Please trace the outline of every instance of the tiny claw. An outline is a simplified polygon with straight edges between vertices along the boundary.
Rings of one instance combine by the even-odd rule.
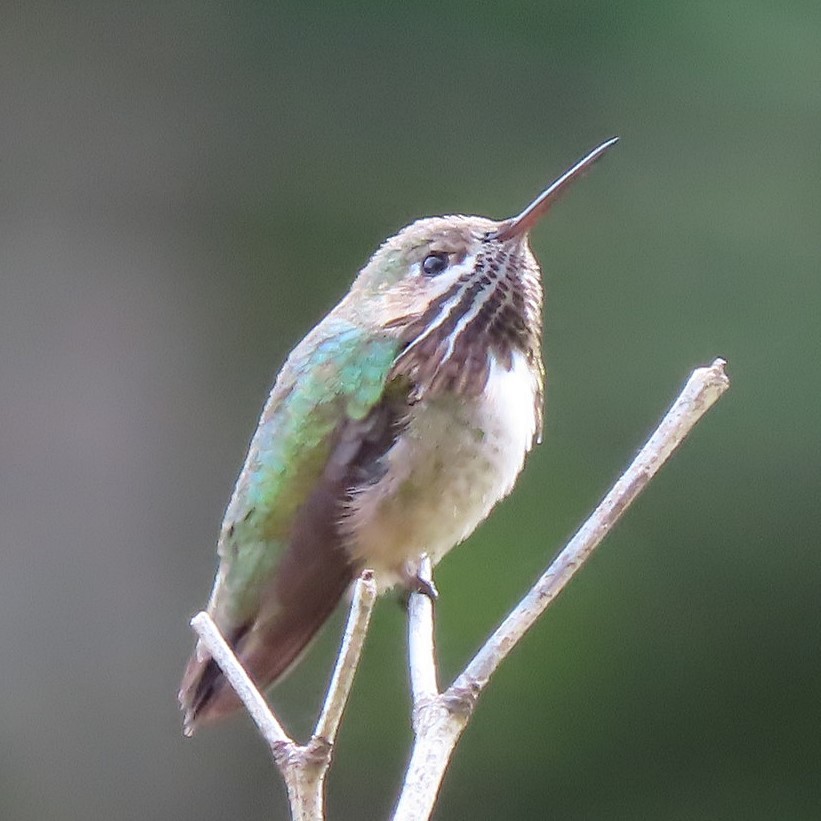
[[[439,595],[438,590],[432,578],[431,565],[427,557],[423,556],[419,563],[408,561],[402,567],[397,569],[400,583],[403,594],[400,599],[401,606],[407,610],[411,595],[417,593],[425,595],[434,605]]]
[[[425,595],[430,599],[431,603],[435,604],[439,594],[438,590],[433,580],[424,578],[418,573],[413,578],[415,589],[412,591]]]
[[[409,593],[417,592],[426,595],[434,604],[439,594],[432,577],[431,565],[427,557],[423,557],[419,564],[407,562],[403,573],[405,586]]]

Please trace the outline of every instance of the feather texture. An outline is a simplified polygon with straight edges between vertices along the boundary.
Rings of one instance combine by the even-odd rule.
[[[360,328],[332,315],[298,346],[286,362],[264,410],[226,514],[218,546],[220,563],[208,611],[259,687],[266,687],[282,676],[297,659],[335,607],[357,571],[343,543],[339,525],[350,487],[374,466],[376,453],[389,447],[394,427],[397,390],[386,391],[386,381],[398,346],[395,338],[365,334]],[[198,647],[187,666],[179,693],[187,732],[192,733],[197,725],[236,709],[238,702],[213,661]]]

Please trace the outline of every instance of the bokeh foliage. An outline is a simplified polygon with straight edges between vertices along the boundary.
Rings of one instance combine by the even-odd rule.
[[[619,133],[623,141],[533,236],[547,275],[548,419],[545,444],[534,454],[515,495],[440,569],[438,626],[443,672],[453,675],[578,524],[650,430],[692,367],[723,354],[734,386],[494,681],[458,751],[443,792],[438,818],[817,818],[821,813],[821,657],[820,370],[821,6],[810,2],[710,2],[304,3],[33,3],[4,7],[0,29],[0,218],[3,240],[0,255],[0,556],[0,816],[11,819],[285,817],[278,779],[247,720],[237,719],[190,742],[182,739],[173,695],[191,640],[186,619],[206,601],[220,516],[274,372],[292,344],[332,305],[379,241],[417,216],[458,211],[500,217],[516,212],[549,179],[604,137]],[[384,818],[396,794],[410,735],[401,609],[387,600],[379,606],[329,782],[331,818]],[[338,623],[273,698],[292,729],[308,728],[327,676]]]

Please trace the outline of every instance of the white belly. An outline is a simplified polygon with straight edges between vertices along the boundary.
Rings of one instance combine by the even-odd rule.
[[[534,440],[537,421],[535,404],[537,384],[523,357],[516,353],[512,370],[508,371],[493,361],[486,390],[480,397],[467,398],[445,395],[415,405],[405,431],[387,454],[388,470],[379,480],[356,495],[344,524],[349,537],[348,547],[353,557],[375,571],[380,588],[392,586],[427,553],[435,564],[455,545],[468,537],[498,501],[510,492]]]

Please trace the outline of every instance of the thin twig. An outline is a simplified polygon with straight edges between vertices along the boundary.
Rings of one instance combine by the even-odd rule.
[[[634,461],[586,522],[532,588],[482,647],[464,671],[444,693],[423,702],[414,698],[415,740],[411,759],[394,816],[394,821],[423,821],[430,816],[447,767],[457,743],[469,720],[478,697],[499,665],[564,587],[694,426],[729,386],[722,359],[716,359],[711,366],[694,371],[678,398]],[[422,629],[423,613],[418,609],[410,609],[410,635]],[[412,671],[420,662],[412,656],[410,663]]]
[[[409,631],[409,661],[412,697],[414,705],[419,705],[437,696],[438,692],[434,637],[433,603],[429,595],[422,593],[412,593],[409,598],[408,607]],[[429,557],[425,556],[420,563],[419,578],[430,583],[432,578],[432,569]]]
[[[487,641],[451,687],[457,690],[481,691],[501,662],[570,580],[699,420],[730,386],[724,369],[725,361],[717,358],[711,365],[694,371],[681,393],[641,451],[589,518],[555,559],[545,573]]]
[[[273,751],[284,745],[295,743],[287,734],[261,694],[225,640],[209,614],[201,611],[191,621],[191,625],[201,639],[209,654],[216,662],[234,690],[242,701],[266,742]]]
[[[216,662],[243,703],[266,741],[286,785],[293,821],[320,821],[324,816],[324,780],[331,761],[333,745],[361,655],[363,644],[376,596],[376,589],[372,573],[366,570],[355,584],[351,608],[340,651],[314,735],[306,745],[299,745],[289,737],[208,614],[202,611],[190,621],[206,649]]]
[[[409,651],[414,709],[415,745],[393,821],[425,821],[431,814],[446,769],[456,745],[469,720],[476,700],[498,666],[554,599],[706,411],[730,387],[722,359],[716,359],[710,367],[697,369],[647,444],[584,525],[446,691],[437,692],[432,603],[428,595],[412,593],[409,603]],[[374,602],[375,590],[372,578],[366,573],[357,583],[343,643],[314,736],[306,746],[296,746],[283,729],[208,615],[200,612],[191,624],[245,705],[269,745],[288,788],[292,817],[301,821],[323,819],[323,783],[331,758],[331,751],[358,662]],[[430,565],[426,558],[419,573],[430,580]]]
[[[313,735],[323,739],[332,745],[335,740],[344,709],[346,705],[367,632],[376,597],[376,587],[371,570],[365,570],[355,586],[353,599],[340,650],[324,704]]]

